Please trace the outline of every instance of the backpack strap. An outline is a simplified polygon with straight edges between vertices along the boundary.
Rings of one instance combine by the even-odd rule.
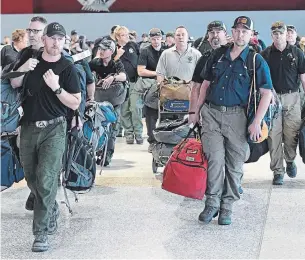
[[[255,73],[255,69],[257,68],[254,68],[254,64],[256,64],[254,60],[255,57],[257,53],[256,52],[254,49],[249,48],[249,52],[247,58],[246,57],[246,62],[245,66],[246,64],[248,74],[250,78],[250,82],[252,82],[253,77]]]
[[[204,41],[205,37],[202,37],[202,38],[199,44],[196,48],[198,50],[199,50]]]

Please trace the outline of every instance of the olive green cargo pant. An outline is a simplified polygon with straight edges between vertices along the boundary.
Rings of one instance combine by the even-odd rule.
[[[299,92],[294,92],[296,93],[278,95],[279,98],[282,105],[282,109],[279,113],[277,118],[273,120],[273,126],[269,134],[268,141],[268,145],[269,147],[271,160],[270,167],[274,174],[285,174],[284,161],[284,157],[287,162],[293,162],[296,156],[296,151],[298,143],[298,135],[301,125],[301,113],[300,96]]]
[[[246,137],[247,121],[244,108],[237,107],[229,111],[221,112],[205,104],[201,109],[202,123],[202,140],[203,150],[207,157],[208,161],[208,165],[206,199],[206,205],[231,210],[234,202],[240,199],[239,189],[243,173],[243,167],[249,148]]]
[[[142,110],[144,105],[142,95],[134,91],[134,87],[135,83],[130,83],[129,94],[129,96],[126,101],[122,104],[121,111],[121,124],[124,129],[124,135],[125,137],[129,135],[143,136],[142,135],[143,131],[142,114]]]
[[[66,131],[66,122],[64,121],[59,123],[51,124],[44,128],[38,128],[34,125],[24,124],[21,127],[20,152],[20,156],[23,167],[24,167],[25,177],[28,186],[35,197],[33,223],[33,235],[43,234],[47,234],[48,230],[49,222],[55,202],[57,191],[57,187],[58,173],[61,171],[63,154],[65,149]]]

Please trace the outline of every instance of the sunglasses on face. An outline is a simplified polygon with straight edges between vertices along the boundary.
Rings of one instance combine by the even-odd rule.
[[[277,29],[281,30],[286,28],[283,26],[276,26],[278,27],[275,26],[271,27],[271,29],[272,31]]]
[[[26,32],[30,34],[32,31],[33,33],[34,34],[38,34],[41,30],[42,32],[42,29],[40,30],[27,28],[26,31]]]

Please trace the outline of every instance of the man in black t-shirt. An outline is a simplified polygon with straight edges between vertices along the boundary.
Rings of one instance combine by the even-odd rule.
[[[123,63],[127,76],[129,83],[129,95],[126,101],[122,104],[121,111],[121,123],[124,129],[124,135],[126,139],[126,144],[133,144],[135,139],[137,144],[143,144],[142,131],[143,133],[142,115],[143,101],[141,95],[134,91],[134,85],[137,80],[138,76],[137,72],[137,68],[139,53],[139,49],[137,44],[129,40],[129,29],[123,26],[118,26],[115,30],[115,36],[117,40],[117,53],[114,59],[115,61],[119,60]]]
[[[162,47],[162,34],[161,30],[157,28],[150,29],[149,35],[151,44],[148,46],[142,49],[139,59],[138,64],[138,68],[137,68],[139,76],[143,78],[147,78],[156,79],[157,76],[156,69],[159,59],[163,50]],[[156,127],[158,116],[158,110],[149,107],[144,105],[145,116],[147,129],[149,146],[148,151],[151,152],[153,147],[153,143],[155,142],[155,137],[154,139],[153,131]]]
[[[301,118],[301,109],[299,88],[300,84],[300,79],[304,90],[305,88],[305,57],[301,50],[296,45],[290,45],[287,41],[287,36],[288,26],[279,21],[272,24],[271,29],[271,33],[273,44],[267,48],[261,53],[269,65],[272,81],[274,89],[278,96],[282,105],[282,110],[273,122],[273,126],[269,134],[268,143],[271,160],[270,167],[274,174],[273,181],[273,185],[282,185],[285,173],[291,178],[297,177],[297,168],[294,161],[296,157],[296,151],[298,143],[298,136],[302,121]],[[286,170],[284,166],[284,158],[286,162]]]
[[[57,229],[57,219],[59,215],[58,205],[55,199],[57,191],[57,177],[62,165],[62,159],[65,148],[66,132],[67,125],[66,120],[68,109],[76,110],[81,102],[80,84],[76,69],[71,62],[64,58],[62,53],[66,32],[62,25],[55,23],[51,23],[44,29],[42,40],[44,44],[44,51],[38,55],[37,59],[31,58],[16,70],[22,72],[27,72],[26,76],[22,76],[11,80],[12,87],[19,87],[24,86],[26,94],[26,99],[23,106],[24,111],[24,115],[21,121],[20,156],[24,171],[27,184],[35,198],[34,207],[33,232],[35,239],[32,248],[32,252],[38,252],[47,251],[49,247],[48,236],[55,233]]]
[[[103,89],[116,86],[116,84],[121,84],[126,81],[127,78],[123,63],[120,60],[114,61],[112,57],[116,47],[114,42],[105,37],[100,40],[101,41],[96,43],[96,45],[99,49],[100,57],[93,60],[89,63],[92,73],[93,71],[96,75],[97,83],[95,94],[95,101],[102,101]],[[114,152],[116,137],[119,131],[119,124],[117,123],[114,127],[114,129],[111,133],[111,136],[109,137],[107,149],[106,158],[104,165],[105,166],[109,165],[111,161]],[[121,105],[115,105],[114,108],[118,116],[118,123],[120,119]]]
[[[200,88],[203,81],[203,78],[201,77],[202,71],[203,71],[207,61],[215,49],[219,48],[221,45],[225,45],[227,43],[227,39],[226,28],[223,22],[219,21],[215,21],[215,22],[210,23],[208,27],[208,38],[211,39],[211,45],[212,49],[210,49],[203,53],[203,54],[199,59],[196,65],[193,76],[192,81],[192,86],[190,102],[190,106],[189,110],[190,112],[194,111],[196,107],[197,101],[199,97]],[[194,123],[194,115],[190,115],[189,117],[189,121],[190,123]]]

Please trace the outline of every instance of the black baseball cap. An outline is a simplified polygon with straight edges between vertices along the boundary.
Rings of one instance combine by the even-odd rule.
[[[254,30],[254,28],[253,21],[248,17],[244,16],[240,16],[235,19],[234,24],[232,27],[232,28],[236,28],[239,25],[243,25],[243,27],[249,30]]]
[[[295,26],[293,25],[287,25],[287,30],[293,31],[297,32],[297,30]]]
[[[209,32],[213,30],[214,28],[218,28],[222,30],[226,31],[226,27],[224,23],[221,21],[213,21],[209,23],[207,27],[207,31]]]
[[[66,31],[62,25],[56,22],[55,22],[48,24],[45,28],[43,34],[43,35],[47,35],[49,37],[53,37],[51,36],[57,35],[66,36]]]
[[[76,35],[79,33],[75,30],[72,30],[71,32],[71,36]]]

